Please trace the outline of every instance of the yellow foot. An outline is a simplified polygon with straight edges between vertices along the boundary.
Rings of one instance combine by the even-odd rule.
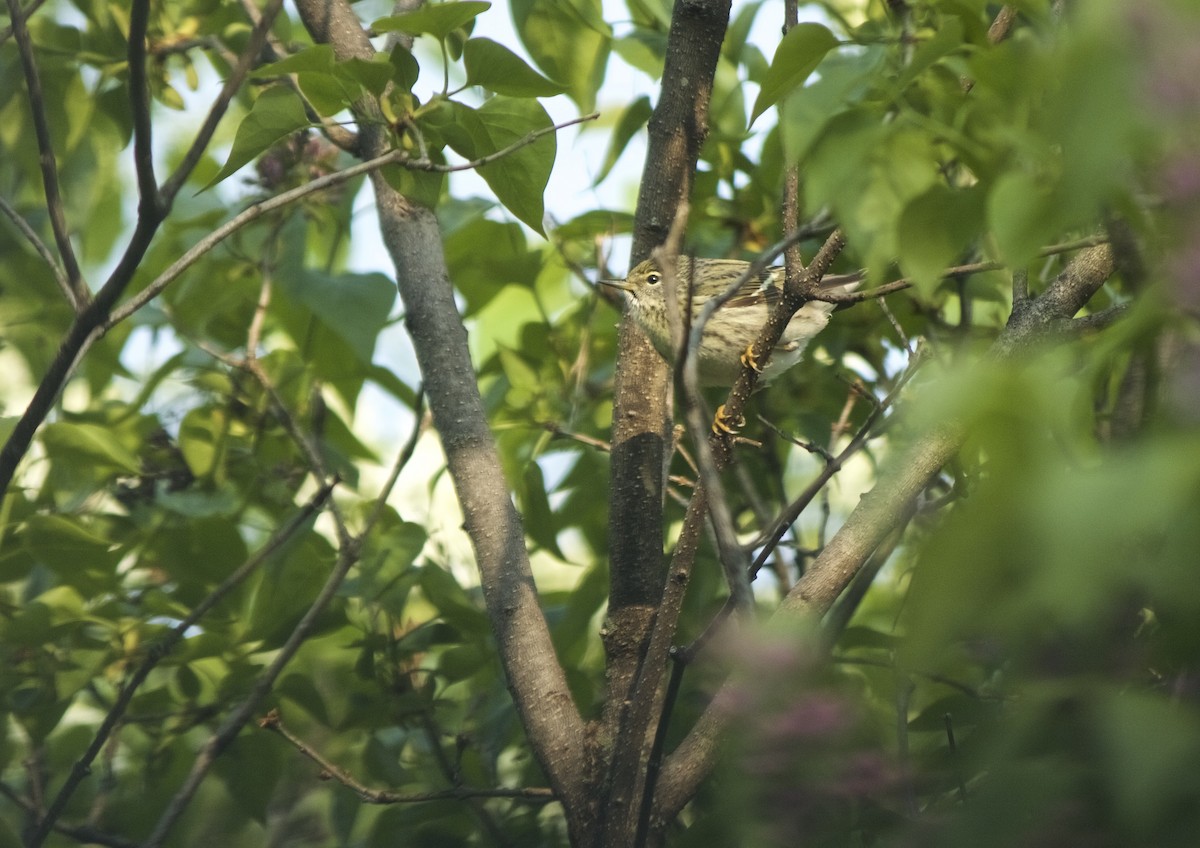
[[[748,367],[756,372],[761,373],[763,369],[758,365],[757,358],[754,354],[753,347],[753,343],[751,343],[740,356],[740,361],[743,366]]]
[[[724,403],[717,408],[711,427],[712,432],[717,435],[726,434],[732,436],[737,435],[741,427],[745,426],[745,420],[744,416],[739,416],[737,420],[731,422],[726,415]]]

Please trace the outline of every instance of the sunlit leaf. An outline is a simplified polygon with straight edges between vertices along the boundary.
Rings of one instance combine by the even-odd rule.
[[[479,15],[491,7],[491,3],[478,0],[461,0],[461,2],[426,3],[416,10],[398,15],[377,19],[371,26],[377,32],[401,31],[414,35],[429,34],[444,40],[450,33],[472,21]]]
[[[517,31],[526,49],[539,67],[552,79],[565,85],[570,96],[583,112],[590,112],[595,106],[596,93],[603,79],[611,46],[611,29],[603,18],[600,0],[512,0],[511,10]]]
[[[777,49],[765,78],[751,114],[751,122],[782,98],[787,92],[800,88],[830,50],[837,46],[838,40],[826,27],[815,23],[801,23],[788,31]]]

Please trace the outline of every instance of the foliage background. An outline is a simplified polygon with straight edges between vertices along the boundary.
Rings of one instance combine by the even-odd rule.
[[[776,53],[780,3],[738,3],[723,45],[689,217],[687,248],[700,255],[751,257],[777,239],[785,169],[799,164],[809,257],[836,220],[849,239],[842,267],[867,267],[873,284],[908,277],[912,289],[838,313],[806,364],[753,400],[752,437],[726,487],[746,541],[824,466],[799,440],[837,451],[866,422],[865,447],[799,522],[758,586],[764,616],[875,480],[875,470],[948,421],[968,435],[961,450],[817,636],[795,626],[712,649],[686,678],[669,727],[676,742],[707,707],[729,666],[742,671],[716,701],[732,720],[730,758],[670,831],[677,844],[1185,845],[1197,828],[1198,495],[1195,324],[1200,160],[1194,148],[1199,99],[1190,3],[1021,3],[1009,38],[988,39],[999,6],[963,0],[907,4],[813,3]],[[149,668],[46,844],[366,845],[564,844],[567,828],[537,763],[511,705],[471,557],[407,352],[394,349],[403,315],[391,278],[362,261],[369,198],[357,177],[268,213],[206,252],[153,301],[91,343],[0,506],[1,846],[26,840],[138,670]],[[623,266],[633,197],[621,197],[655,91],[605,89],[659,76],[671,4],[513,1],[509,4],[444,4],[399,21],[377,3],[354,7],[378,31],[417,35],[416,59],[394,50],[369,63],[337,62],[286,8],[271,29],[275,65],[257,68],[192,170],[121,299],[151,288],[175,260],[249,204],[332,174],[355,161],[335,145],[352,103],[383,94],[382,122],[408,157],[436,165],[478,159],[600,104],[601,119],[580,133],[603,139],[596,208],[546,226],[559,162],[575,154],[550,133],[480,169],[478,181],[390,164],[386,176],[403,193],[435,208],[491,429],[524,527],[555,649],[584,718],[602,714],[609,527],[606,500],[616,315],[587,282]],[[137,215],[126,8],[82,0],[40,5],[28,18],[74,251],[94,289],[116,269]],[[252,30],[244,3],[189,0],[150,6],[147,74],[160,176],[180,167],[206,107],[189,89],[229,75]],[[77,314],[28,238],[7,223],[0,231],[3,435],[8,436]],[[1043,247],[1111,241],[1119,271],[1086,307],[1103,331],[1071,330],[1013,360],[987,352],[1021,301],[1014,270],[1041,292],[1073,255]],[[16,36],[0,42],[0,197],[45,243],[54,245]],[[369,804],[253,722],[276,709],[285,729],[366,788],[436,800]],[[726,595],[715,553],[701,551],[677,641],[699,635]],[[932,352],[882,419],[868,418],[906,372],[920,336]],[[671,494],[685,497],[696,474],[676,455]],[[489,26],[510,14],[518,38],[501,47]],[[683,508],[667,498],[667,545],[678,534]],[[946,266],[991,261],[989,269],[944,280]],[[246,579],[212,593],[245,563]]]

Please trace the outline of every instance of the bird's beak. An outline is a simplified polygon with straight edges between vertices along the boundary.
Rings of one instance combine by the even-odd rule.
[[[608,280],[602,279],[597,282],[602,285],[628,292],[633,292],[635,289],[634,285],[624,280]]]

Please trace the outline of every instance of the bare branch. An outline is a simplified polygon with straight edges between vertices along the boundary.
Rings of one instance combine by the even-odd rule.
[[[133,156],[139,195],[139,217],[149,219],[161,216],[157,181],[154,173],[149,88],[146,72],[146,35],[149,22],[150,0],[134,0],[131,6],[128,51],[129,85],[133,130]]]
[[[827,239],[797,281],[786,281],[780,302],[776,306],[752,347],[750,356],[762,367],[768,362],[770,355],[794,313],[808,300],[834,260],[845,246],[845,237],[838,228]],[[759,371],[746,365],[731,389],[724,407],[726,417],[736,421],[743,416],[746,404],[757,383]],[[732,444],[726,433],[714,433],[710,441],[719,468],[730,461]]]
[[[125,320],[155,298],[183,272],[231,235],[264,215],[291,204],[310,195],[341,184],[359,176],[373,172],[385,166],[395,164],[420,170],[441,170],[446,172],[476,168],[509,154],[531,143],[541,136],[573,124],[598,117],[597,113],[533,132],[497,152],[465,164],[449,166],[409,159],[407,151],[397,149],[389,151],[367,161],[325,175],[275,196],[251,205],[198,242],[163,272],[143,290],[112,311],[104,326],[105,331]]]
[[[989,43],[995,45],[1007,38],[1017,17],[1017,11],[1014,6],[1007,4],[1000,9],[988,30],[987,37]]]
[[[908,366],[884,400],[876,405],[850,442],[835,456],[829,457],[824,468],[801,494],[794,498],[769,527],[761,532],[750,545],[761,549],[752,566],[752,574],[756,574],[786,533],[816,496],[825,486],[845,465],[848,460],[863,448],[872,436],[875,427],[883,413],[893,405],[903,389],[915,374],[925,360],[920,349],[910,359]]]
[[[401,472],[411,459],[421,436],[427,428],[428,419],[425,413],[425,395],[422,387],[417,393],[417,402],[413,411],[415,418],[413,428],[408,439],[402,447],[395,460],[388,478],[376,496],[373,509],[365,524],[361,535],[365,538],[372,528],[378,521]]]
[[[605,772],[597,803],[605,805],[602,832],[589,838],[593,844],[626,844],[636,831],[644,774],[645,742],[678,612],[673,596],[678,585],[686,585],[690,558],[678,555],[667,574],[662,553],[664,484],[671,430],[667,366],[635,322],[626,316],[620,323],[614,397],[609,518],[610,569],[609,626],[606,631],[607,682],[603,724]],[[648,123],[648,145],[635,214],[631,267],[665,241],[677,208],[690,199],[698,155],[708,133],[707,116],[716,66],[730,11],[730,0],[693,0],[673,4],[659,99]],[[683,536],[677,548],[691,548],[702,531],[706,497],[694,496]]]

